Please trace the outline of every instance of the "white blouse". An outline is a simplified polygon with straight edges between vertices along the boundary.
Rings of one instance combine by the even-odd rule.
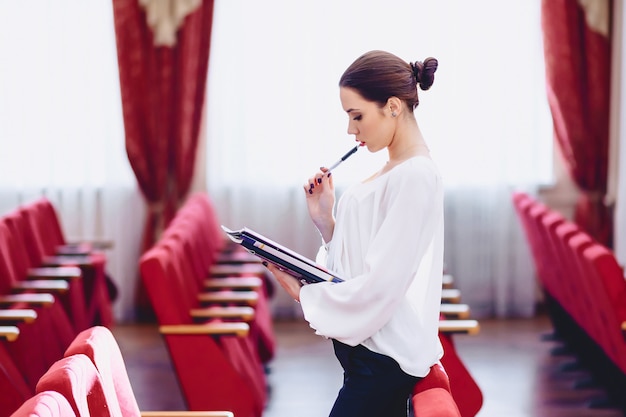
[[[317,334],[354,346],[361,344],[371,350],[394,358],[406,373],[419,377],[426,376],[431,366],[439,361],[443,354],[438,334],[443,268],[443,184],[437,168],[430,158],[418,156],[403,162],[384,174],[348,188],[338,202],[333,238],[327,245],[326,260],[317,260],[346,280],[340,283],[325,282],[302,286],[300,300],[305,318]]]

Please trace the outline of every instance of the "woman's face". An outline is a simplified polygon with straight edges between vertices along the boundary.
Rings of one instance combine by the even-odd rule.
[[[366,100],[354,89],[347,87],[340,87],[340,99],[344,110],[348,114],[349,120],[347,134],[355,135],[355,139],[365,145],[370,152],[376,152],[387,147],[393,138],[394,125],[388,109],[380,108],[377,103]]]

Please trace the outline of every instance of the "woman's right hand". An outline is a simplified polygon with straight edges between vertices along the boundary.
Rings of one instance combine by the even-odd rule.
[[[332,175],[327,173],[328,169],[323,167],[312,177],[310,177],[304,187],[307,206],[311,219],[321,234],[325,242],[329,242],[332,238],[335,223],[333,212],[335,201],[335,195]]]

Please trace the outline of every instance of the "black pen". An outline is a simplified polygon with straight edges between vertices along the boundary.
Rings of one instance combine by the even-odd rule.
[[[344,155],[336,162],[329,167],[325,174],[328,178],[330,175],[332,170],[339,166],[340,164],[357,151],[360,146],[363,146],[363,142],[353,148]],[[311,184],[309,191],[310,195],[313,191],[314,184]],[[322,179],[321,178],[317,178],[317,182],[319,185],[322,181]]]
[[[336,162],[332,165],[330,166],[326,172],[327,175],[330,175],[331,171],[337,167],[349,157],[357,151],[362,144],[359,144],[353,148],[349,151]]]

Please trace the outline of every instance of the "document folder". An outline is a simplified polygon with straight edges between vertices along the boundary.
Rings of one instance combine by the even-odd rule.
[[[249,252],[268,262],[269,262],[298,279],[304,284],[323,282],[342,282],[343,280],[334,273],[323,266],[308,258],[291,250],[248,228],[236,230],[231,230],[222,225],[222,228],[230,239],[244,247]]]

